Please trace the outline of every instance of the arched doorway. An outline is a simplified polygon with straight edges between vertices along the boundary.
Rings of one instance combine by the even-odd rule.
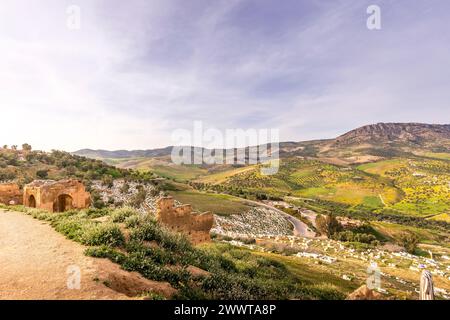
[[[73,208],[72,206],[72,202],[73,200],[71,196],[66,194],[61,194],[63,195],[59,195],[55,204],[56,205],[54,208],[56,212],[64,212]]]
[[[36,208],[36,201],[34,195],[30,195],[28,201],[28,206],[34,208]]]

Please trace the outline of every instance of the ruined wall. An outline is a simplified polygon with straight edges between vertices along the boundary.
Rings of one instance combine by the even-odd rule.
[[[22,204],[22,198],[23,198],[22,194],[23,194],[19,187],[16,183],[1,183],[0,186],[0,203],[5,204]]]
[[[204,242],[210,241],[210,230],[213,226],[214,220],[213,214],[208,212],[200,214],[193,213],[191,205],[184,205],[175,207],[173,197],[165,197],[159,199],[157,202],[157,212],[156,216],[158,221],[174,231],[184,233],[189,238],[192,243],[197,244]]]
[[[45,180],[37,180],[25,186],[24,191],[23,200],[24,206],[34,207],[47,210],[53,212],[61,212],[73,209],[82,209],[90,206],[90,194],[85,189],[84,185],[80,182],[76,180],[63,180],[59,181]]]

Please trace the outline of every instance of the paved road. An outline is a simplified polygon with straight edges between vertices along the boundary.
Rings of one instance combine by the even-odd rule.
[[[300,236],[310,238],[314,238],[316,235],[314,231],[310,230],[306,224],[300,220],[292,216],[281,210],[270,205],[255,201],[244,199],[242,200],[244,200],[259,206],[265,207],[269,209],[273,210],[283,215],[294,227],[294,235],[296,236]]]

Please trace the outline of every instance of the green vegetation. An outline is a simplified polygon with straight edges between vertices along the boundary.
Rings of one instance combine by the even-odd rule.
[[[16,180],[21,186],[36,179],[52,179],[57,180],[69,178],[74,178],[82,180],[89,186],[89,181],[96,180],[110,181],[120,178],[136,180],[150,180],[154,178],[152,174],[117,168],[106,164],[99,160],[94,160],[64,152],[55,150],[49,153],[40,151],[31,151],[31,147],[25,146],[27,149],[22,150],[12,149],[0,149],[0,181],[11,180]]]
[[[417,159],[405,160],[407,159],[394,159],[362,165],[357,168],[372,174],[377,174],[390,179],[397,188],[402,191],[403,196],[401,200],[391,205],[390,208],[403,214],[425,216],[436,215],[450,211],[450,189],[449,185],[450,177],[450,162],[441,160]]]
[[[311,268],[308,273],[295,271],[290,261],[273,254],[258,253],[221,243],[212,243],[199,247],[193,247],[184,236],[171,232],[160,225],[150,216],[143,216],[129,208],[116,210],[102,209],[93,209],[60,213],[51,213],[41,210],[15,206],[10,209],[23,212],[41,220],[49,221],[55,229],[71,239],[89,246],[85,254],[95,257],[106,258],[121,265],[124,270],[137,271],[147,278],[158,281],[166,281],[179,290],[176,299],[343,299],[350,289],[346,288],[342,291],[336,286],[329,283],[343,282],[332,275],[323,276],[323,270],[319,274]],[[194,274],[189,271],[188,266],[200,268],[207,272],[200,274]],[[126,240],[122,233],[126,230],[129,235]],[[113,221],[125,221],[124,225]]]
[[[225,215],[234,214],[246,211],[251,208],[244,201],[238,198],[229,195],[223,194],[219,194],[199,192],[194,190],[186,190],[184,191],[173,191],[169,192],[175,199],[183,203],[188,203],[192,205],[194,210],[201,212],[210,211],[216,214],[221,215]]]
[[[405,232],[400,234],[398,241],[399,244],[407,250],[407,252],[412,253],[416,251],[419,240],[417,236],[413,233]]]
[[[331,213],[325,216],[319,214],[316,219],[317,230],[322,234],[325,235],[330,238],[342,229],[342,227],[334,216]]]
[[[198,189],[230,194],[241,197],[252,199],[278,199],[287,196],[294,196],[306,198],[315,198],[355,205],[362,204],[372,208],[381,208],[387,204],[396,202],[402,194],[387,179],[375,176],[350,167],[340,167],[314,160],[303,160],[295,158],[282,160],[278,173],[270,176],[262,175],[260,171],[260,166],[251,166],[227,171],[202,177],[191,182],[191,186]]]

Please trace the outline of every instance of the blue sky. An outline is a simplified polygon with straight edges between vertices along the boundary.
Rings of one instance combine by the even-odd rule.
[[[0,7],[0,103],[2,122],[0,129],[1,144],[19,144],[27,142],[40,149],[62,149],[71,151],[82,148],[128,149],[161,147],[172,144],[171,133],[177,129],[190,129],[197,120],[203,121],[205,128],[231,129],[266,128],[279,129],[281,140],[304,140],[334,137],[358,126],[379,122],[411,122],[450,123],[450,34],[449,30],[450,4],[447,0],[332,1],[270,0],[176,0],[118,1],[2,0]],[[77,5],[81,10],[81,30],[72,30],[66,27],[66,10],[69,5]],[[381,8],[381,30],[367,30],[367,6],[375,4]]]

